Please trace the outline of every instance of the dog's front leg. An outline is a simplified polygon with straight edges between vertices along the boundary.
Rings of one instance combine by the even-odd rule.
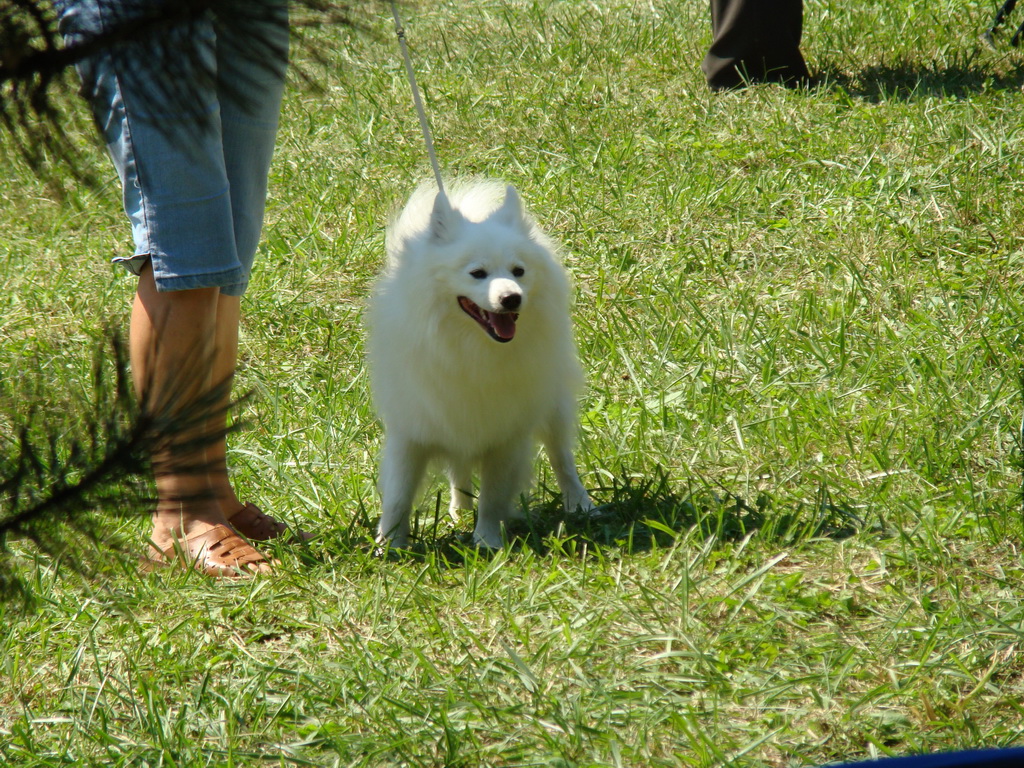
[[[385,438],[385,445],[381,461],[379,486],[382,500],[382,512],[376,538],[379,545],[402,548],[408,545],[409,519],[415,495],[422,479],[427,464],[427,455],[424,449],[398,436],[390,436]]]
[[[596,509],[578,474],[573,453],[573,442],[572,434],[575,428],[574,424],[560,421],[551,426],[542,436],[542,441],[563,497],[563,502],[566,513],[571,514],[578,511],[590,512]]]
[[[518,441],[486,453],[481,463],[480,488],[477,521],[473,536],[475,545],[496,549],[502,546],[507,522],[524,517],[517,504],[517,496],[529,482],[531,470],[531,447],[529,441]]]
[[[457,519],[460,511],[473,509],[474,499],[472,479],[473,475],[471,467],[465,460],[460,458],[451,460],[448,469],[448,475],[450,487],[450,497],[449,514],[453,520]]]

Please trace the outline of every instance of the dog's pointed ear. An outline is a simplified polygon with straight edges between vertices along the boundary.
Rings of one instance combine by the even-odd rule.
[[[512,185],[507,185],[505,199],[499,208],[494,211],[490,218],[506,225],[516,227],[520,229],[526,229],[526,224],[521,199],[517,191]]]
[[[464,220],[462,214],[457,210],[453,208],[447,196],[442,190],[436,195],[430,218],[430,235],[433,240],[440,243],[448,243],[454,240]]]

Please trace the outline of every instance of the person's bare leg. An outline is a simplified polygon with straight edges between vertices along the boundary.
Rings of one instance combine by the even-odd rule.
[[[212,382],[229,382],[233,379],[237,365],[238,352],[241,297],[221,295],[217,296],[214,338],[216,343],[211,372]],[[223,514],[228,518],[242,507],[229,478],[226,459],[226,441],[222,436],[208,447],[207,454],[210,484]],[[224,395],[216,416],[208,422],[211,434],[218,433],[223,434],[227,424],[227,412],[230,399],[230,388],[225,386]]]
[[[264,513],[254,504],[243,504],[239,499],[229,477],[226,458],[226,441],[222,436],[208,447],[206,456],[209,469],[209,481],[222,513],[234,529],[252,541],[264,541],[284,536],[289,530],[287,525]],[[212,382],[230,382],[234,375],[237,365],[240,319],[240,297],[220,295],[217,302],[215,338],[216,342],[212,368]],[[215,417],[207,423],[211,434],[224,434],[227,423],[227,413],[230,400],[230,387],[225,387],[223,397]],[[295,529],[290,534],[300,540],[308,540],[312,538],[311,534]]]
[[[157,291],[151,267],[147,264],[140,277],[131,320],[130,349],[133,378],[137,392],[150,408],[161,408],[170,396],[175,398],[173,410],[187,410],[190,404],[224,378],[223,357],[216,346],[220,340],[217,332],[220,292],[216,287],[161,293]],[[212,478],[210,460],[217,461],[217,441],[203,446],[203,434],[214,434],[215,423],[210,422],[178,436],[153,456],[158,504],[153,516],[152,544],[160,551],[168,550],[176,541],[216,525],[227,524]],[[266,570],[269,566],[265,561],[249,566],[249,570]],[[192,440],[199,442],[199,447],[187,445]],[[235,348],[229,353],[234,360]]]

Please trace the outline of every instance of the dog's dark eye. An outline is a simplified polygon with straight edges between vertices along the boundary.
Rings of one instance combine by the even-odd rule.
[[[522,277],[525,273],[525,269],[522,267],[516,267],[512,269],[512,275],[515,277]]]
[[[470,275],[474,278],[479,280],[487,278],[487,272],[483,269],[475,269],[470,272]]]

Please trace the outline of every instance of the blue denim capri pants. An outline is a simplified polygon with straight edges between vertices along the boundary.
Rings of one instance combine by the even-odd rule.
[[[131,222],[135,253],[113,259],[137,275],[150,262],[159,292],[216,287],[225,295],[240,296],[246,291],[262,227],[269,169],[277,129],[287,61],[288,37],[287,9],[283,1],[273,19],[264,19],[266,39],[274,41],[281,61],[254,61],[251,52],[242,51],[224,34],[220,40],[212,17],[189,25],[188,44],[196,46],[203,64],[191,82],[179,82],[182,73],[176,70],[174,82],[156,82],[165,74],[155,70],[140,79],[129,56],[101,53],[78,65],[84,90],[122,184],[124,208]],[[61,31],[70,44],[104,31],[134,0],[66,0],[58,5]],[[152,97],[168,87],[186,89],[195,113],[183,114],[169,107],[172,102]]]

